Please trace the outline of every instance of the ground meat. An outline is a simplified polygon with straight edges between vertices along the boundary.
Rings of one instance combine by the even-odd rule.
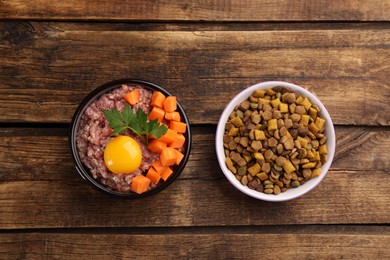
[[[142,109],[147,113],[151,111],[150,103],[152,92],[137,85],[122,85],[122,86],[102,96],[89,105],[82,116],[79,125],[76,138],[78,151],[80,159],[89,170],[93,178],[97,180],[104,185],[112,189],[117,191],[130,193],[130,186],[132,178],[147,171],[154,162],[159,159],[159,155],[155,154],[148,150],[146,144],[137,136],[129,130],[126,130],[124,134],[133,138],[137,141],[140,146],[142,153],[142,161],[140,166],[135,172],[127,174],[115,174],[109,171],[105,165],[103,156],[105,148],[110,138],[112,131],[103,113],[104,109],[112,109],[115,107],[118,111],[122,112],[127,102],[123,99],[123,95],[135,88],[139,88],[140,102],[133,106],[134,110]],[[156,186],[151,184],[151,189]]]

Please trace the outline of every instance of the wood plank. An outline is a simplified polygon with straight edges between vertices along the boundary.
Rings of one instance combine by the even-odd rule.
[[[0,128],[0,168],[0,181],[20,181],[49,180],[63,181],[70,180],[69,173],[74,171],[74,165],[70,157],[70,150],[68,144],[67,129],[61,128],[57,129],[27,128],[14,129],[10,128]],[[378,172],[389,172],[390,168],[390,149],[390,133],[389,129],[379,129],[364,127],[349,127],[341,126],[336,128],[336,154],[331,169],[335,171]],[[180,178],[187,179],[211,179],[224,178],[215,157],[215,126],[193,126],[192,130],[193,136],[193,144],[190,157],[185,170]],[[53,170],[61,166],[53,175]]]
[[[216,232],[198,233],[188,232],[176,234],[167,233],[163,234],[75,234],[53,233],[28,233],[0,234],[0,254],[7,259],[18,259],[22,258],[35,259],[57,258],[62,259],[100,259],[115,258],[148,259],[152,258],[167,259],[177,258],[186,259],[240,259],[244,256],[249,259],[272,259],[276,257],[282,259],[289,259],[293,256],[297,256],[301,259],[310,259],[314,258],[327,259],[388,259],[390,255],[390,250],[388,246],[390,239],[388,227],[377,233],[365,233],[364,230],[371,229],[366,227],[362,228],[363,232],[359,234],[349,234],[349,227],[343,228],[345,233],[321,233],[322,228],[316,227],[300,232],[256,232],[256,228],[250,233],[222,233]]]
[[[0,111],[0,122],[47,122],[68,123],[77,105],[88,92],[107,81],[120,78],[143,78],[159,84],[176,94],[187,111],[192,123],[216,123],[226,103],[239,91],[250,85],[267,80],[280,80],[293,82],[314,91],[327,107],[336,124],[353,124],[386,125],[390,124],[388,76],[390,29],[344,30],[264,31],[215,31],[199,32],[177,31],[96,31],[66,31],[33,29],[18,23],[0,23],[5,28],[0,45]]]
[[[390,5],[388,1],[376,0],[362,1],[364,0],[328,1],[314,0],[309,2],[302,0],[292,2],[287,0],[278,0],[272,1],[260,0],[247,2],[238,0],[222,1],[207,1],[203,0],[193,1],[157,1],[149,0],[145,1],[137,0],[125,2],[119,0],[107,1],[95,1],[93,5],[86,0],[77,1],[71,0],[65,0],[60,3],[47,0],[37,0],[29,2],[18,0],[0,2],[0,19],[29,19],[82,20],[107,20],[116,21],[120,20],[131,21],[143,21],[147,20],[158,21],[281,21],[333,21],[337,20],[358,21],[385,21],[390,19]]]
[[[130,201],[113,198],[99,192],[88,185],[74,170],[69,157],[66,136],[46,136],[38,133],[30,136],[31,130],[17,135],[8,133],[0,138],[0,186],[0,228],[7,229],[29,228],[82,227],[209,226],[244,225],[320,224],[385,224],[390,222],[390,203],[388,199],[390,194],[386,180],[389,176],[389,156],[390,134],[389,130],[377,131],[370,128],[337,127],[337,155],[331,170],[321,185],[306,195],[293,201],[282,203],[269,203],[256,200],[246,196],[233,188],[223,176],[214,158],[214,128],[194,127],[194,146],[187,166],[179,178],[168,188],[155,196],[135,201]]]

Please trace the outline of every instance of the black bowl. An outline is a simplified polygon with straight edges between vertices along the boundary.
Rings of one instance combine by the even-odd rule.
[[[189,157],[191,146],[191,133],[189,120],[178,100],[177,103],[177,110],[180,114],[183,122],[187,124],[187,129],[184,135],[186,139],[184,146],[184,157],[179,165],[173,167],[173,173],[167,181],[159,184],[153,189],[142,194],[132,193],[126,193],[113,190],[105,186],[93,178],[88,169],[82,162],[79,157],[76,142],[76,136],[79,122],[85,110],[91,103],[102,95],[111,91],[123,84],[137,84],[147,89],[160,91],[166,96],[172,96],[169,92],[163,88],[155,84],[143,80],[127,79],[122,79],[109,82],[95,89],[84,98],[76,110],[73,116],[70,127],[69,138],[69,142],[71,150],[71,155],[75,163],[75,167],[78,173],[94,187],[101,191],[114,196],[133,199],[146,197],[157,193],[161,191],[171,184],[181,173],[187,162]]]

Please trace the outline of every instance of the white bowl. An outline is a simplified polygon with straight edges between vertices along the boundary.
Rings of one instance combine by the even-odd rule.
[[[240,191],[254,198],[266,201],[279,202],[293,199],[303,195],[314,188],[323,180],[329,169],[333,160],[335,151],[335,141],[336,141],[333,123],[327,110],[318,98],[304,88],[290,83],[277,81],[270,81],[268,82],[259,83],[245,89],[235,96],[228,104],[224,110],[219,120],[216,133],[216,141],[215,143],[218,162],[226,178]],[[254,90],[260,90],[272,88],[277,86],[285,87],[294,92],[299,93],[303,96],[308,98],[311,102],[320,108],[320,115],[326,120],[324,133],[327,138],[328,160],[322,167],[320,176],[307,181],[302,185],[296,188],[291,188],[286,191],[279,194],[280,195],[266,194],[249,188],[249,187],[242,185],[240,181],[237,180],[235,176],[227,167],[225,162],[226,158],[224,152],[223,139],[225,128],[225,124],[228,119],[230,114],[236,106],[248,98],[252,94]]]

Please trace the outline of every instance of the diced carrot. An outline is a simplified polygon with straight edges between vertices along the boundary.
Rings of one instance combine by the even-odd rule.
[[[157,119],[160,123],[164,118],[165,111],[164,110],[160,108],[155,106],[155,108],[154,106],[149,114],[149,120],[152,120],[150,121]]]
[[[161,160],[156,160],[158,161],[155,161],[152,165],[153,168],[161,175],[163,171],[167,168],[168,168],[167,166],[163,166],[161,162]]]
[[[161,175],[161,178],[165,181],[170,177],[173,172],[173,170],[168,167],[167,167]]]
[[[181,133],[185,133],[186,131],[186,124],[182,122],[170,121],[170,125],[169,128],[176,131],[176,132]]]
[[[135,89],[130,92],[129,92],[124,95],[124,99],[131,105],[134,105],[140,101],[139,93],[138,89]]]
[[[185,138],[183,134],[178,133],[176,136],[175,141],[174,141],[168,145],[170,146],[169,147],[175,148],[179,149],[178,148],[184,147],[183,146],[185,142]]]
[[[163,104],[164,108],[165,111],[168,112],[173,112],[177,109],[177,105],[176,96],[167,96]]]
[[[154,91],[152,95],[151,102],[151,106],[156,106],[160,108],[163,108],[163,104],[166,98],[165,95],[158,91]]]
[[[181,121],[181,117],[179,112],[175,111],[173,112],[166,112],[165,115],[165,119],[179,122]]]
[[[165,147],[160,155],[160,159],[163,166],[170,166],[175,164],[177,160],[176,153],[174,148],[166,147],[166,149]]]
[[[148,149],[154,153],[159,154],[162,152],[163,148],[165,148],[167,145],[168,144],[157,139],[154,139],[150,141],[147,147]]]
[[[161,178],[161,176],[154,168],[150,167],[146,175],[146,177],[150,179],[152,183],[157,184]]]
[[[175,157],[176,155],[176,160],[175,164],[178,165],[179,165],[183,158],[184,158],[184,154],[183,154],[176,149],[174,149]]]
[[[172,143],[173,142],[176,140],[177,132],[173,130],[168,128],[167,132],[166,133],[166,134],[156,140],[159,140],[168,144]]]
[[[140,194],[147,191],[149,188],[149,187],[151,180],[148,178],[142,175],[136,175],[132,180],[131,186],[131,190],[139,194]]]

